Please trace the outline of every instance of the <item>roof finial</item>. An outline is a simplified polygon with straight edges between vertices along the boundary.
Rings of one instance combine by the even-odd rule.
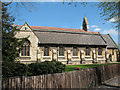
[[[26,20],[25,23],[27,24]]]

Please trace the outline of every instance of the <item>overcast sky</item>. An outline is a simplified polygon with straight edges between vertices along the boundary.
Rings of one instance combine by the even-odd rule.
[[[75,3],[71,4],[73,5],[68,5],[68,3],[63,4],[62,2],[34,2],[36,3],[30,2],[36,7],[31,7],[31,12],[29,12],[22,8],[21,7],[20,12],[14,23],[14,24],[18,25],[22,25],[26,22],[25,21],[30,25],[37,26],[45,26],[54,27],[71,28],[75,28],[79,29],[82,28],[83,18],[85,16],[87,17],[89,24],[90,31],[100,32],[102,34],[107,34],[109,33],[113,38],[118,45],[118,32],[112,27],[112,23],[111,22],[115,20],[113,19],[109,21],[104,24],[102,23],[106,22],[100,17],[99,10],[96,6],[92,7],[92,5],[98,4],[95,2],[88,2],[85,7],[79,3],[78,2],[77,7],[75,7]],[[15,3],[11,4],[14,5]],[[19,17],[21,18],[18,18]]]

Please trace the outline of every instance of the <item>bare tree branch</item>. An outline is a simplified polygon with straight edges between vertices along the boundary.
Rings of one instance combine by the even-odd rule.
[[[1,2],[6,6],[10,5],[13,1],[14,0],[12,0],[8,3]]]

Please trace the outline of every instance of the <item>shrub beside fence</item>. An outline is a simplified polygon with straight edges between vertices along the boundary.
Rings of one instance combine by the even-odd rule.
[[[2,83],[2,87],[3,89],[6,88],[18,88],[16,89],[23,88],[86,88],[98,86],[99,84],[105,81],[118,76],[120,75],[120,64],[115,64],[111,65],[108,65],[96,67],[94,68],[82,69],[74,71],[62,73],[58,73],[45,75],[33,76],[25,77],[25,76],[9,78],[3,79]]]

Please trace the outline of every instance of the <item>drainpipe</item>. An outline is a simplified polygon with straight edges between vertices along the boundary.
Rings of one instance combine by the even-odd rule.
[[[81,50],[79,50],[80,52],[80,65],[82,60],[81,57]]]
[[[116,61],[120,62],[120,48],[118,48],[118,53],[117,54],[118,60]]]
[[[53,49],[51,50],[52,54],[52,62],[53,60]]]
[[[95,48],[96,58],[96,63],[97,61],[97,48]]]
[[[36,53],[37,53],[36,57],[37,61],[38,64],[38,49]]]
[[[67,65],[69,63],[68,56],[68,50],[67,53]]]
[[[57,63],[58,61],[58,45],[57,47]]]

